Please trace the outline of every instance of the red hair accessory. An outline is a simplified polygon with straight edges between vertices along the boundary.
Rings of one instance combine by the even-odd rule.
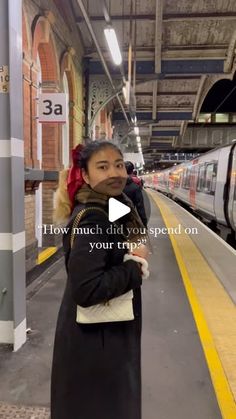
[[[85,183],[82,177],[82,169],[78,167],[78,163],[80,159],[80,154],[84,147],[83,145],[79,144],[72,151],[72,166],[69,170],[69,172],[67,182],[67,188],[70,200],[72,205],[72,210],[74,206],[74,200],[76,192],[80,189],[83,184]]]

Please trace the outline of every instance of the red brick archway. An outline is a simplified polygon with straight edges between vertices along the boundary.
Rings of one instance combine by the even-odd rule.
[[[75,83],[75,79],[73,63],[71,53],[67,51],[62,55],[61,64],[61,84],[62,82],[64,73],[66,74],[69,90],[69,143],[70,149],[71,151],[74,145],[73,139],[74,137],[74,105],[76,100],[75,96],[76,92]],[[70,163],[71,161],[71,155],[70,157]]]
[[[25,12],[24,8],[23,6],[22,15],[22,42],[23,50],[24,54],[29,54],[31,47],[31,41],[30,30],[29,25],[27,19],[27,15]]]
[[[60,77],[59,72],[59,64],[50,23],[47,18],[41,16],[36,18],[33,24],[33,36],[32,57],[35,64],[37,61],[37,53],[39,56],[42,74],[42,91],[45,92],[56,93],[60,90],[59,81]],[[42,124],[42,168],[48,170],[56,170],[60,169],[60,151],[61,129],[60,125],[51,123]],[[36,78],[38,69],[37,69],[34,78]]]
[[[56,84],[60,83],[59,82],[58,65],[57,67],[58,61],[58,60],[55,54],[55,51],[53,43],[51,37],[50,37],[48,43],[39,43],[38,48],[38,54],[39,54],[42,71],[42,78],[43,82],[52,82]]]
[[[52,16],[47,17],[37,16],[33,22],[32,29],[33,36],[32,53],[33,64],[32,71],[33,89],[32,94],[33,100],[37,94],[37,77],[39,70],[37,63],[37,58],[39,57],[41,72],[41,77],[42,83],[41,88],[43,93],[56,93],[60,91],[60,80],[59,59],[54,40],[54,36],[51,28],[50,19]],[[61,146],[61,125],[57,123],[44,123],[42,126],[42,169],[49,171],[57,171],[61,169],[61,161],[60,156]],[[57,185],[56,181],[44,181],[42,191],[42,211],[44,224],[51,224],[53,216],[53,203],[54,195]],[[37,123],[34,123],[34,138],[37,138]],[[50,245],[45,236],[43,236],[43,246]],[[35,107],[35,115],[36,113],[36,105],[34,100],[31,107]]]

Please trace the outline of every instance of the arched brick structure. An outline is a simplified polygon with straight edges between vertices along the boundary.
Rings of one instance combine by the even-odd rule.
[[[61,67],[60,71],[61,75],[61,85],[62,83],[64,73],[66,73],[69,89],[69,140],[70,150],[73,148],[74,144],[74,107],[76,99],[75,94],[76,96],[76,90],[74,73],[74,69],[72,57],[74,53],[74,51],[70,49],[70,50],[63,53],[61,60]]]
[[[48,92],[55,93],[59,91],[59,68],[58,59],[49,20],[47,18],[40,16],[35,19],[33,23],[33,39],[32,54],[33,62],[37,63],[37,53],[39,56],[42,73],[42,92]],[[43,145],[42,143],[43,157],[42,168],[49,170],[56,170],[60,168],[60,150],[59,146],[61,135],[61,127],[57,124],[51,124],[47,123],[42,125],[42,129]],[[36,103],[31,104],[35,109],[35,115],[36,113]],[[33,74],[34,82],[38,74]],[[32,97],[36,97],[37,90],[35,91]],[[36,128],[36,124],[34,124],[34,131]],[[36,70],[37,73],[37,66],[35,64]]]
[[[23,78],[24,100],[24,128],[25,168],[44,170],[44,181],[40,183],[34,180],[34,176],[25,182],[25,212],[26,248],[26,270],[31,269],[35,264],[38,254],[38,248],[41,241],[41,236],[35,228],[36,224],[53,224],[53,203],[54,193],[57,187],[57,173],[62,167],[62,127],[59,123],[38,124],[37,119],[37,98],[40,92],[51,93],[63,91],[63,75],[66,75],[70,99],[69,128],[70,148],[81,141],[83,133],[83,69],[81,60],[81,52],[73,33],[77,33],[76,27],[68,33],[68,26],[71,29],[71,21],[67,27],[62,25],[62,21],[51,1],[48,3],[49,9],[43,11],[35,2],[32,6],[30,1],[24,0],[22,24],[23,30]],[[56,245],[61,237],[50,236],[51,241],[45,240],[44,234],[42,246]],[[58,42],[58,27],[60,31],[60,41],[64,40],[65,45],[74,45],[75,50],[71,47],[64,50],[63,42]],[[77,57],[75,62],[73,56],[76,52]]]
[[[33,82],[32,91],[32,95],[34,112],[36,115],[36,103],[35,99],[37,94],[37,73],[39,70],[37,67],[37,56],[39,56],[42,79],[42,84],[41,88],[43,93],[56,93],[60,91],[60,80],[59,61],[50,22],[54,19],[50,12],[46,17],[38,16],[34,19],[32,27],[33,38],[32,51],[33,66],[32,67],[32,78]],[[42,126],[42,169],[49,171],[57,171],[61,169],[60,149],[61,137],[61,126],[57,123],[44,123]],[[54,195],[57,185],[55,181],[44,181],[42,193],[43,195],[43,206],[42,210],[43,216],[43,224],[52,224],[53,220],[53,201]],[[33,122],[33,137],[37,140],[36,122]],[[45,236],[43,238],[43,246],[51,245],[55,242],[53,240],[50,244]],[[33,153],[33,160],[37,161],[37,149],[34,144]]]
[[[30,30],[29,23],[28,24],[27,14],[24,7],[24,3],[22,9],[22,35],[23,51],[25,55],[25,53],[29,54],[31,49],[32,41]]]
[[[224,79],[231,80],[233,79],[234,74],[233,70],[230,74],[225,74],[223,77],[220,73],[220,75],[205,76],[207,75],[202,76],[202,82],[199,89],[196,99],[194,107],[193,117],[195,120],[198,116],[201,110],[204,101],[210,91],[215,84],[219,81]]]
[[[52,82],[58,85],[59,79],[57,63],[57,59],[52,39],[51,40],[51,36],[48,43],[39,43],[38,47],[38,51],[40,59],[42,71],[42,78],[43,82]]]

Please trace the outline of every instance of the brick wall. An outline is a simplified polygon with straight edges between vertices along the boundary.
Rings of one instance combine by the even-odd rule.
[[[26,245],[28,245],[35,241],[35,194],[29,194],[25,195],[25,219],[26,239]]]
[[[35,237],[35,194],[33,193],[25,195],[25,220],[26,242],[26,271],[28,271],[34,267],[37,259],[38,253],[38,243],[36,238]]]
[[[24,134],[25,156],[25,167],[39,168],[39,162],[37,158],[37,125],[36,121],[37,111],[37,98],[39,90],[37,83],[40,68],[37,63],[37,56],[39,56],[42,74],[42,92],[62,92],[62,79],[65,72],[68,80],[70,109],[69,118],[70,148],[82,141],[84,116],[83,107],[83,73],[82,62],[83,50],[74,18],[69,7],[65,10],[60,12],[56,5],[60,6],[64,3],[59,0],[55,2],[51,0],[23,0],[23,80],[24,102]],[[42,169],[56,171],[62,170],[62,130],[60,124],[42,124]],[[27,211],[27,216],[25,220],[27,257],[28,266],[32,266],[32,257],[37,257],[37,241],[35,237],[35,193],[25,195],[25,203]],[[53,210],[53,197],[57,186],[55,182],[43,182],[43,224],[52,224]],[[54,239],[50,237],[50,242],[43,236],[43,246],[52,245],[56,243]]]

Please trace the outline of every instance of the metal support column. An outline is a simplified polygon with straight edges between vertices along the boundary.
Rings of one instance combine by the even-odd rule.
[[[23,103],[22,80],[22,0],[0,0],[0,7],[0,343],[12,344],[15,351],[19,349],[26,340],[26,303],[25,280],[25,242],[24,219],[24,154],[23,131]]]

